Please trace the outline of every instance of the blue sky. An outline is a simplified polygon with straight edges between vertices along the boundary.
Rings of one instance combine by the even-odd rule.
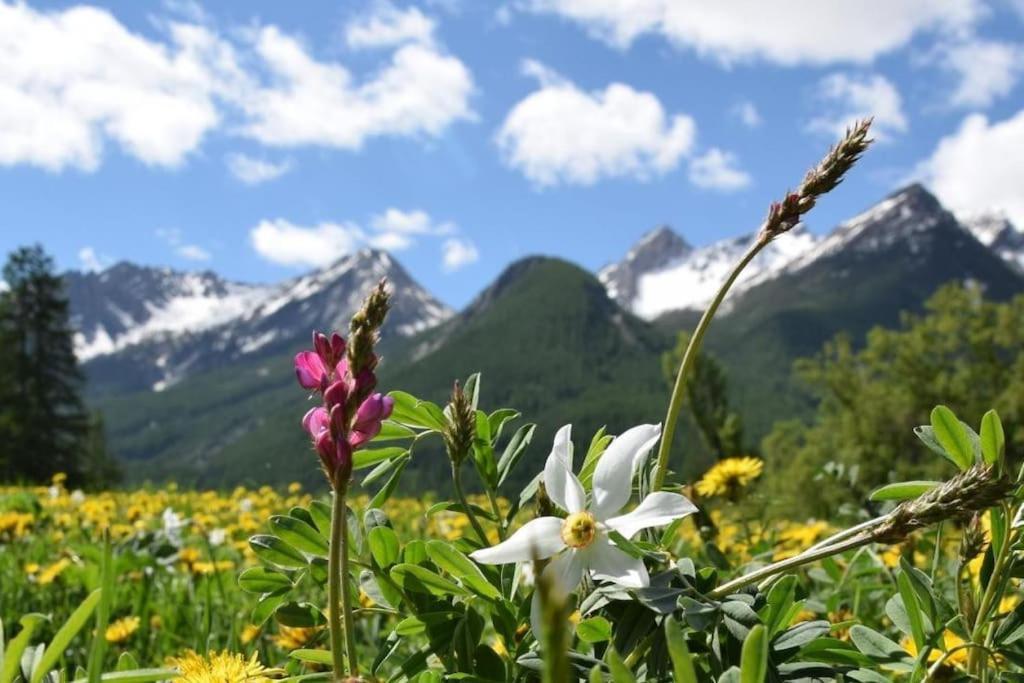
[[[100,267],[121,259],[186,269],[209,268],[238,281],[278,281],[368,244],[390,247],[416,278],[447,303],[460,307],[518,256],[556,254],[592,269],[619,258],[642,233],[667,222],[697,246],[755,229],[769,201],[794,184],[852,118],[874,112],[881,140],[841,189],[821,203],[809,219],[811,229],[824,232],[913,177],[927,182],[958,214],[997,209],[1024,225],[1024,100],[1018,81],[1024,71],[1024,5],[970,0],[836,3],[724,1],[712,4],[649,0],[621,3],[604,0],[423,0],[419,2],[102,3],[0,4],[0,207],[0,253],[31,241],[42,242],[64,268]]]

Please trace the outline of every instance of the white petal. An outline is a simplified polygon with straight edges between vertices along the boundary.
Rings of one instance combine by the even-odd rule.
[[[641,502],[639,506],[629,513],[606,520],[607,525],[629,539],[641,529],[652,527],[663,526],[697,511],[696,506],[682,495],[666,492],[655,492],[650,494]]]
[[[581,583],[585,566],[582,553],[571,549],[554,558],[547,566],[542,573],[543,580],[547,580],[552,582],[551,588],[555,596],[565,599]],[[535,638],[540,640],[542,636],[541,627],[542,612],[540,602],[540,588],[534,591],[531,606],[531,625]]]
[[[598,520],[604,520],[621,510],[629,500],[634,476],[638,467],[644,460],[660,436],[661,425],[641,425],[628,430],[614,439],[600,459],[594,473],[593,482],[593,511]]]
[[[571,513],[582,511],[585,507],[585,494],[581,484],[572,472],[573,462],[571,434],[571,425],[564,425],[556,434],[552,450],[546,461],[544,472],[544,481],[547,494],[555,504]]]
[[[505,541],[495,546],[478,550],[470,554],[471,558],[483,564],[500,564],[530,561],[536,559],[546,559],[566,547],[561,535],[562,519],[555,517],[540,517],[527,523]]]
[[[587,550],[587,560],[592,576],[598,580],[607,580],[628,588],[641,588],[649,585],[649,575],[641,559],[633,558],[613,544],[605,535],[601,533]]]

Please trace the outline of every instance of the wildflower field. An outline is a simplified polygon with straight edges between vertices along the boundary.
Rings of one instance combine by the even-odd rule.
[[[825,519],[771,518],[770,494],[759,489],[766,463],[747,454],[724,454],[692,481],[680,476],[671,448],[706,329],[739,273],[764,247],[796,226],[819,196],[835,188],[870,143],[867,120],[853,127],[782,201],[772,204],[759,233],[685,343],[664,421],[586,435],[562,425],[549,445],[534,439],[536,425],[513,407],[488,406],[485,380],[477,373],[455,384],[444,407],[377,382],[379,334],[391,306],[391,291],[383,280],[368,293],[346,334],[313,332],[311,348],[295,355],[295,427],[309,436],[305,457],[323,469],[323,487],[203,492],[164,487],[83,494],[59,474],[42,486],[0,488],[0,683],[82,681],[412,681],[416,683],[530,681],[696,682],[1024,680],[1024,605],[1018,604],[1024,568],[1024,488],[1000,416],[992,409],[970,425],[941,403],[920,419],[917,448],[941,479],[898,481],[896,474],[855,504],[837,505]],[[412,458],[422,458],[429,442],[439,467],[451,470],[450,496],[406,497],[402,476]],[[843,486],[835,470],[815,480],[823,487]]]

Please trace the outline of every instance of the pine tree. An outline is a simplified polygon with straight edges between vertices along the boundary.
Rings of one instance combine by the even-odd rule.
[[[59,471],[67,473],[69,485],[83,483],[82,455],[89,429],[89,417],[81,397],[83,377],[76,363],[73,347],[73,334],[69,321],[69,307],[62,280],[56,273],[53,261],[40,246],[20,248],[12,253],[2,271],[8,289],[0,297],[0,454],[4,478],[43,482]]]

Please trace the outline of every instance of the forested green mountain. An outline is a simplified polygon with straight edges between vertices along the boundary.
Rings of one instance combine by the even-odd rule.
[[[483,372],[483,408],[514,407],[540,426],[520,476],[537,471],[556,427],[572,421],[580,448],[602,424],[613,432],[636,423],[661,421],[668,392],[659,356],[673,345],[677,331],[691,329],[700,312],[683,309],[646,322],[630,313],[595,276],[563,260],[534,257],[512,264],[463,311],[421,331],[409,324],[386,329],[380,373],[381,389],[399,389],[443,403],[454,380]],[[776,420],[811,415],[815,400],[791,377],[794,359],[815,354],[824,342],[843,331],[859,346],[870,327],[896,325],[903,311],[916,311],[941,284],[952,281],[976,283],[990,299],[1001,300],[1024,290],[1024,275],[963,227],[922,188],[911,185],[807,247],[806,241],[789,261],[777,261],[730,298],[709,334],[707,349],[726,366],[735,405],[744,417],[749,443],[756,444]],[[94,394],[94,404],[106,413],[111,450],[126,462],[127,475],[136,480],[174,478],[185,484],[226,486],[238,483],[315,481],[321,476],[299,426],[305,398],[292,379],[291,354],[305,346],[310,326],[327,327],[338,318],[333,314],[317,325],[315,311],[302,297],[355,299],[351,284],[335,294],[339,281],[329,280],[325,290],[299,291],[287,304],[302,315],[300,326],[267,346],[274,352],[222,355],[216,364],[202,364],[161,389]],[[439,449],[425,442],[408,469],[406,486],[421,490],[445,485],[448,470]],[[700,441],[686,424],[680,431],[673,466],[691,475],[703,465]],[[402,321],[415,320],[415,300],[430,301],[421,291],[404,304]],[[643,291],[639,261],[633,252],[629,274]],[[217,326],[202,334],[212,340],[226,332]],[[102,357],[108,377],[117,356]],[[132,347],[132,362],[138,364],[139,349],[144,347]]]

